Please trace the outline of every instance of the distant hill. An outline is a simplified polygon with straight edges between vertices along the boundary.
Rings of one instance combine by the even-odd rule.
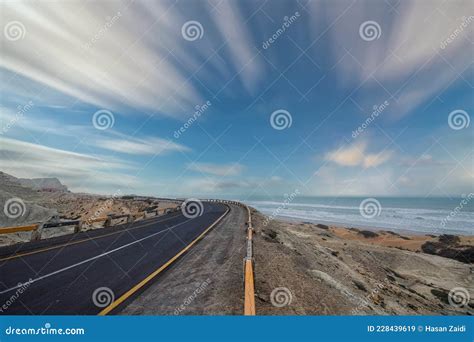
[[[19,183],[24,186],[29,187],[35,190],[52,191],[60,191],[64,192],[68,191],[68,187],[64,185],[56,178],[36,178],[30,179],[22,178],[18,178]]]
[[[63,186],[56,178],[47,178],[48,182],[42,183],[36,183],[37,179],[29,180],[20,179],[0,171],[0,226],[13,226],[38,222],[46,220],[58,211],[35,204],[42,199],[44,193],[41,188],[44,186],[50,187],[48,191],[55,192],[62,192],[67,191],[67,187]]]

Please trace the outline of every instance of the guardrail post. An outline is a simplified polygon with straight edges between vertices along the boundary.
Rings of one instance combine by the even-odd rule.
[[[83,223],[82,219],[81,221],[79,221],[77,225],[74,228],[74,233],[77,233],[81,231],[82,229]]]
[[[37,241],[41,240],[41,237],[44,223],[40,223],[36,229],[32,231],[32,232],[31,236],[30,241]]]
[[[133,214],[132,216],[130,213],[127,217],[127,223],[132,223],[134,220]]]
[[[112,220],[111,216],[107,216],[107,218],[104,223],[104,227],[109,227],[111,226]]]

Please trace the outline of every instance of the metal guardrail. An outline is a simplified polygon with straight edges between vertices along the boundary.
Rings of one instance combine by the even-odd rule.
[[[34,224],[30,225],[22,226],[8,227],[0,228],[0,234],[4,234],[20,232],[25,232],[32,231],[37,229],[39,225],[37,224]]]

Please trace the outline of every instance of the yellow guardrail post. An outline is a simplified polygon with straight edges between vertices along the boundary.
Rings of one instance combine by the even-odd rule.
[[[20,226],[6,227],[0,228],[0,234],[6,234],[20,232],[33,231],[37,229],[38,228],[38,224],[31,224],[33,225]]]
[[[250,210],[248,206],[245,206],[247,210],[248,215],[247,240],[247,251],[246,256],[244,259],[244,315],[256,315],[255,298],[255,292],[253,258],[253,229]]]

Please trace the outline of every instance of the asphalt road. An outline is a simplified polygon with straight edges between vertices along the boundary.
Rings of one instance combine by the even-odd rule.
[[[20,248],[14,247],[0,248],[0,314],[43,314],[98,314],[114,301],[126,299],[111,312],[116,313],[159,278],[166,269],[150,280],[150,275],[157,272],[181,251],[194,241],[228,210],[225,205],[213,203],[204,203],[204,209],[201,215],[192,219],[184,217],[181,213],[175,213],[114,228],[96,230],[30,244],[23,244]],[[145,285],[132,295],[130,290],[141,283]]]

